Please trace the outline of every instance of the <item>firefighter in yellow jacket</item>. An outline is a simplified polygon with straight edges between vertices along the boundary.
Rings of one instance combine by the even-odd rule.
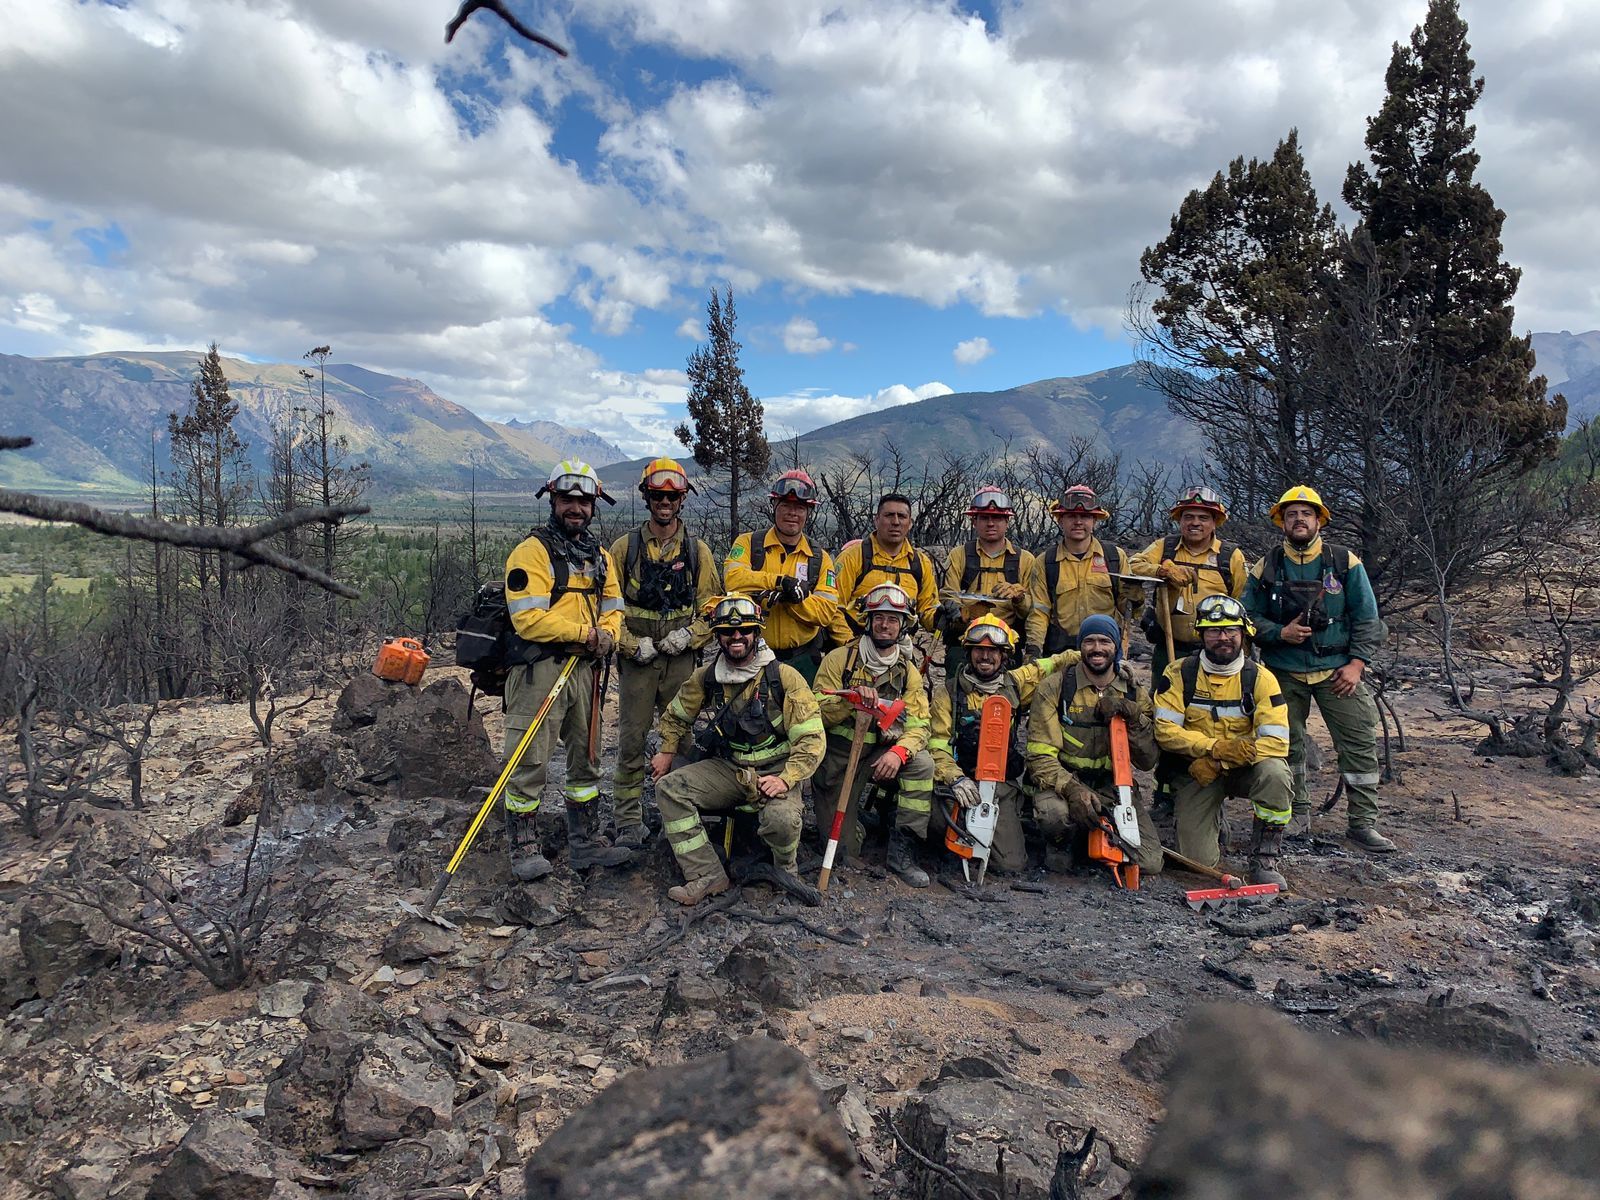
[[[1036,561],[1034,553],[1017,547],[1006,535],[1015,511],[1009,494],[993,484],[977,488],[966,513],[972,523],[974,536],[965,543],[951,548],[940,594],[941,602],[953,601],[959,605],[959,619],[946,625],[946,673],[958,670],[962,662],[964,633],[975,619],[986,614],[997,617],[1013,630],[1024,629],[1032,604],[1027,585]],[[994,597],[992,602],[962,598],[976,595]]]
[[[806,472],[795,468],[780,475],[769,492],[773,507],[772,524],[764,534],[755,532],[740,533],[729,550],[723,572],[726,589],[753,597],[766,611],[763,639],[779,661],[793,666],[809,682],[814,676],[827,645],[827,631],[839,604],[834,561],[826,550],[808,540],[805,530],[811,511],[818,503],[815,486]]]
[[[571,656],[579,661],[507,784],[504,799],[514,875],[523,881],[539,878],[552,869],[538,842],[534,819],[541,801],[549,761],[557,736],[566,752],[565,811],[571,867],[618,866],[630,860],[631,850],[610,845],[600,833],[598,808],[600,769],[588,756],[589,730],[597,664],[611,653],[621,628],[624,604],[614,562],[590,530],[597,498],[604,496],[594,469],[578,459],[559,462],[538,495],[550,494],[551,519],[514,547],[506,562],[505,595],[511,621],[520,642],[505,684],[505,752],[509,758]]]
[[[779,870],[795,873],[802,821],[801,784],[814,773],[824,753],[824,726],[815,696],[795,668],[779,663],[761,640],[763,613],[746,595],[727,595],[714,607],[709,623],[719,645],[716,658],[692,672],[661,718],[661,749],[651,762],[664,831],[686,881],[668,890],[669,897],[687,906],[728,889],[730,881],[700,822],[700,812],[752,807],[758,811],[758,831]],[[697,716],[709,709],[712,721],[698,738],[690,736]],[[693,751],[697,759],[674,769],[675,756]]]
[[[1047,679],[1039,688],[1030,715],[1027,747],[1028,775],[1040,789],[1034,796],[1035,818],[1048,844],[1074,841],[1079,832],[1093,829],[1117,802],[1111,752],[1110,721],[1116,715],[1125,719],[1132,766],[1144,771],[1154,767],[1157,757],[1151,694],[1136,682],[1121,657],[1121,630],[1111,618],[1093,613],[1080,625],[1077,665]],[[1125,848],[1142,871],[1158,874],[1164,862],[1157,829],[1135,785],[1134,801],[1141,845]]]
[[[1017,634],[1003,620],[988,614],[972,620],[963,635],[964,662],[932,694],[929,750],[934,762],[936,787],[936,829],[945,828],[949,803],[960,809],[974,809],[981,798],[973,776],[977,762],[982,704],[991,695],[1003,695],[1012,706],[1012,727],[1007,739],[1007,779],[996,787],[998,813],[988,862],[998,872],[1020,872],[1027,867],[1027,852],[1021,820],[1023,763],[1014,748],[1017,725],[1028,712],[1042,680],[1078,659],[1075,651],[1006,670],[1018,642]]]
[[[836,567],[839,603],[828,634],[836,647],[849,644],[863,632],[860,601],[880,583],[895,583],[911,597],[916,617],[928,631],[943,627],[943,618],[959,619],[959,608],[952,603],[941,608],[936,573],[929,555],[913,546],[908,537],[912,522],[912,510],[909,498],[896,492],[881,496],[875,514],[873,531],[865,538],[841,550]]]
[[[1093,535],[1096,522],[1111,515],[1099,503],[1094,490],[1084,485],[1072,485],[1051,509],[1061,531],[1061,540],[1037,559],[1029,583],[1031,611],[1027,621],[1027,647],[1034,655],[1050,655],[1075,645],[1081,621],[1092,612],[1110,616],[1121,624],[1125,607],[1142,599],[1142,585],[1113,576],[1130,574],[1127,553],[1118,546],[1106,547]]]
[[[1175,802],[1180,852],[1211,867],[1220,864],[1219,820],[1228,795],[1248,796],[1254,813],[1250,861],[1250,882],[1286,884],[1278,866],[1284,832],[1292,812],[1292,779],[1288,764],[1288,711],[1279,683],[1270,670],[1246,657],[1244,639],[1250,626],[1243,604],[1229,596],[1210,596],[1198,604],[1194,622],[1202,640],[1202,650],[1167,667],[1156,702],[1156,738],[1161,747],[1188,760],[1188,777],[1179,788]]]
[[[618,568],[625,607],[618,643],[618,745],[612,792],[617,844],[637,851],[646,842],[642,796],[646,767],[646,739],[657,713],[666,707],[696,664],[696,653],[712,636],[701,614],[720,595],[716,562],[705,543],[689,534],[680,515],[688,492],[694,490],[681,464],[664,456],[645,466],[638,486],[651,514],[643,526],[615,540],[609,552]]]
[[[929,885],[929,876],[916,862],[916,847],[928,834],[935,767],[926,749],[928,737],[928,701],[921,674],[900,640],[914,622],[911,597],[897,584],[881,583],[865,594],[860,607],[867,631],[851,644],[835,648],[823,659],[815,682],[827,736],[826,756],[812,783],[820,830],[830,828],[854,739],[855,709],[846,697],[826,693],[855,688],[864,707],[904,700],[905,710],[888,732],[880,732],[876,722],[868,727],[841,838],[841,850],[859,854],[862,833],[857,810],[863,793],[870,784],[895,791],[896,815],[887,853],[888,867],[908,885],[919,888]]]

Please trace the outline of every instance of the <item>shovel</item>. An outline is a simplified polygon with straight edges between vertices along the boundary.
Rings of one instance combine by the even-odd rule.
[[[845,772],[839,793],[817,886],[819,892],[826,892],[830,877],[862,752],[866,732],[873,719],[871,711],[859,710],[855,714],[855,720],[851,748]]]

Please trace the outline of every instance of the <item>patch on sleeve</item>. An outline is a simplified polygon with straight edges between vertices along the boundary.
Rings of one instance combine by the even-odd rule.
[[[730,550],[728,556],[729,559],[736,559],[743,558],[745,553],[745,548],[743,544],[739,543],[735,543]]]
[[[524,591],[528,588],[529,580],[527,572],[521,568],[515,568],[508,573],[506,580],[506,587],[508,591]]]
[[[836,571],[831,566],[824,576],[824,586],[830,588],[836,588]]]

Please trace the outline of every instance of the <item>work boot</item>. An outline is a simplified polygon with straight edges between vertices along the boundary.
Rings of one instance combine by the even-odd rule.
[[[896,828],[891,833],[888,848],[887,865],[903,882],[915,888],[927,888],[931,880],[928,873],[917,864],[915,856],[915,844],[912,835],[902,829]]]
[[[507,825],[508,849],[512,874],[518,881],[527,882],[539,879],[550,873],[553,867],[549,859],[541,853],[536,827],[536,813],[517,813],[507,809],[505,815]]]
[[[1394,853],[1397,849],[1396,843],[1381,833],[1372,825],[1349,829],[1347,837],[1355,844],[1361,848],[1374,853]]]
[[[774,851],[773,864],[775,868],[788,874],[798,876],[798,848],[790,851],[787,857],[780,857]]]
[[[578,804],[569,802],[565,808],[568,839],[569,865],[574,871],[597,867],[618,867],[632,860],[632,849],[611,845],[597,835],[597,813],[593,804]]]
[[[618,829],[613,840],[614,846],[636,852],[642,850],[648,843],[650,835],[642,821],[623,825]]]
[[[1251,849],[1249,861],[1249,883],[1254,884],[1276,884],[1281,889],[1287,889],[1286,879],[1277,869],[1285,828],[1257,818],[1253,821]]]
[[[1310,838],[1312,834],[1312,814],[1308,807],[1294,810],[1290,822],[1285,828],[1285,837],[1292,839]]]
[[[731,884],[726,872],[720,869],[714,874],[709,874],[670,888],[667,894],[669,898],[687,907],[691,907],[708,897],[726,892]]]

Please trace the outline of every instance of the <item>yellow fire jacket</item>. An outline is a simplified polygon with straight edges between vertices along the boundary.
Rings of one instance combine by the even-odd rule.
[[[1091,539],[1088,550],[1081,556],[1072,554],[1060,540],[1053,549],[1038,558],[1029,581],[1032,608],[1027,620],[1027,644],[1037,649],[1043,649],[1052,623],[1066,634],[1069,646],[1075,644],[1079,626],[1085,617],[1097,613],[1113,617],[1122,625],[1121,609],[1124,605],[1142,600],[1143,586],[1134,582],[1111,579],[1110,572],[1129,574],[1128,557],[1123,549],[1113,546],[1109,553],[1098,539]],[[1047,565],[1052,558],[1060,564],[1054,599],[1048,594]]]
[[[1288,710],[1278,681],[1266,666],[1256,664],[1253,713],[1247,713],[1242,699],[1245,670],[1232,675],[1213,675],[1203,668],[1198,671],[1194,696],[1185,704],[1181,674],[1184,658],[1166,668],[1160,691],[1155,700],[1155,738],[1162,749],[1191,759],[1208,755],[1217,740],[1224,737],[1254,739],[1257,758],[1287,758],[1289,733]]]
[[[857,643],[832,649],[822,660],[814,683],[826,732],[849,740],[853,738],[855,709],[845,697],[823,695],[823,691],[865,686],[875,687],[884,701],[904,699],[906,707],[903,715],[904,733],[897,739],[886,739],[910,755],[926,748],[929,734],[929,705],[922,675],[907,653],[902,652],[899,663],[888,674],[874,680],[861,658]],[[864,736],[864,745],[875,745],[881,740],[875,723]]]
[[[762,762],[742,763],[737,756],[732,760],[740,765],[763,766],[785,755],[780,777],[791,787],[809,779],[821,763],[825,750],[825,733],[816,698],[799,672],[786,664],[778,664],[779,676],[783,683],[784,701],[780,721],[774,723],[775,730],[786,740],[764,756]],[[687,749],[694,720],[706,704],[708,673],[714,669],[715,661],[694,670],[662,714],[660,721],[661,752],[675,754]],[[738,712],[754,702],[764,671],[747,683],[733,699],[732,710]]]
[[[639,638],[647,637],[657,642],[668,633],[687,625],[691,632],[690,648],[699,649],[711,639],[711,633],[704,615],[709,605],[721,592],[714,556],[703,540],[696,540],[697,575],[695,582],[695,603],[682,610],[665,614],[625,602],[627,593],[638,589],[639,579],[619,581],[625,600],[624,619],[618,641],[619,650],[630,656],[636,652]],[[677,532],[663,543],[653,532],[649,522],[645,522],[641,531],[642,560],[654,563],[675,560],[682,551],[687,532],[681,520]],[[609,554],[621,572],[626,572],[629,535],[624,535],[613,542]]]
[[[757,535],[752,531],[737,536],[724,563],[724,582],[729,591],[755,596],[776,587],[782,577],[804,578],[812,590],[803,601],[792,603],[766,601],[763,637],[774,651],[792,651],[814,640],[833,621],[838,605],[835,564],[826,550],[815,548],[803,533],[794,549],[785,548],[771,527],[761,536],[764,558],[760,570],[752,568],[752,541]],[[817,578],[809,578],[812,557],[818,559]]]
[[[1222,594],[1238,598],[1242,596],[1248,572],[1248,561],[1242,549],[1235,545],[1227,561],[1219,561],[1222,540],[1214,536],[1209,547],[1200,553],[1191,552],[1180,540],[1171,558],[1172,562],[1195,569],[1196,581],[1182,588],[1165,587],[1172,604],[1171,624],[1174,641],[1180,644],[1197,645],[1200,640],[1193,626],[1193,615],[1199,602],[1207,596]],[[1162,562],[1165,539],[1158,539],[1133,557],[1130,564],[1132,573],[1153,576]],[[1161,601],[1162,592],[1158,589],[1156,605],[1158,616],[1164,627],[1168,619],[1166,607]]]
[[[911,596],[921,628],[931,630],[939,602],[936,572],[929,556],[906,540],[892,556],[869,533],[868,538],[841,551],[838,562],[837,580],[839,605],[828,632],[835,646],[847,644],[863,631],[854,605],[874,586],[886,582],[898,584]],[[865,550],[870,541],[872,552],[873,568],[863,573]]]
[[[554,575],[547,550],[538,537],[528,536],[513,549],[506,562],[505,587],[506,602],[515,632],[528,641],[578,646],[585,642],[592,627],[604,628],[616,637],[621,630],[624,606],[616,566],[603,547],[600,551],[606,569],[603,589],[597,594],[593,573],[569,570],[565,594],[554,595]]]
[[[1049,679],[1040,687],[1030,713],[1027,752],[1028,774],[1041,788],[1059,792],[1074,779],[1097,791],[1114,786],[1109,725],[1096,712],[1101,693],[1080,666]],[[1153,771],[1159,755],[1153,727],[1154,704],[1149,692],[1138,684],[1124,666],[1107,686],[1106,691],[1131,697],[1145,716],[1140,729],[1131,721],[1128,726],[1130,759],[1135,768]],[[1067,699],[1063,721],[1063,695]]]
[[[1013,553],[1018,555],[1017,583],[1027,588],[1037,559],[1029,550],[1018,550],[1008,538],[1000,553],[991,556],[983,552],[981,545],[972,543],[977,549],[977,568],[970,586],[963,588],[962,581],[967,569],[967,545],[958,545],[950,549],[941,595],[945,599],[953,599],[962,591],[991,595],[995,585],[1005,582],[1004,568],[1007,557]],[[1032,596],[1025,592],[1019,598],[997,604],[977,602],[961,602],[963,626],[982,615],[993,615],[1004,621],[1021,636],[1026,633],[1026,621],[1032,610]]]
[[[1029,709],[1041,683],[1053,674],[1078,661],[1077,651],[1069,651],[1053,657],[1044,658],[1005,673],[1005,680],[998,693],[984,693],[973,687],[962,688],[962,702],[969,720],[977,720],[984,701],[992,694],[1002,694],[1012,701],[1014,709],[1013,728]],[[955,722],[949,681],[935,689],[931,700],[929,750],[935,765],[935,781],[941,784],[950,784],[963,777],[965,773],[955,757]]]

